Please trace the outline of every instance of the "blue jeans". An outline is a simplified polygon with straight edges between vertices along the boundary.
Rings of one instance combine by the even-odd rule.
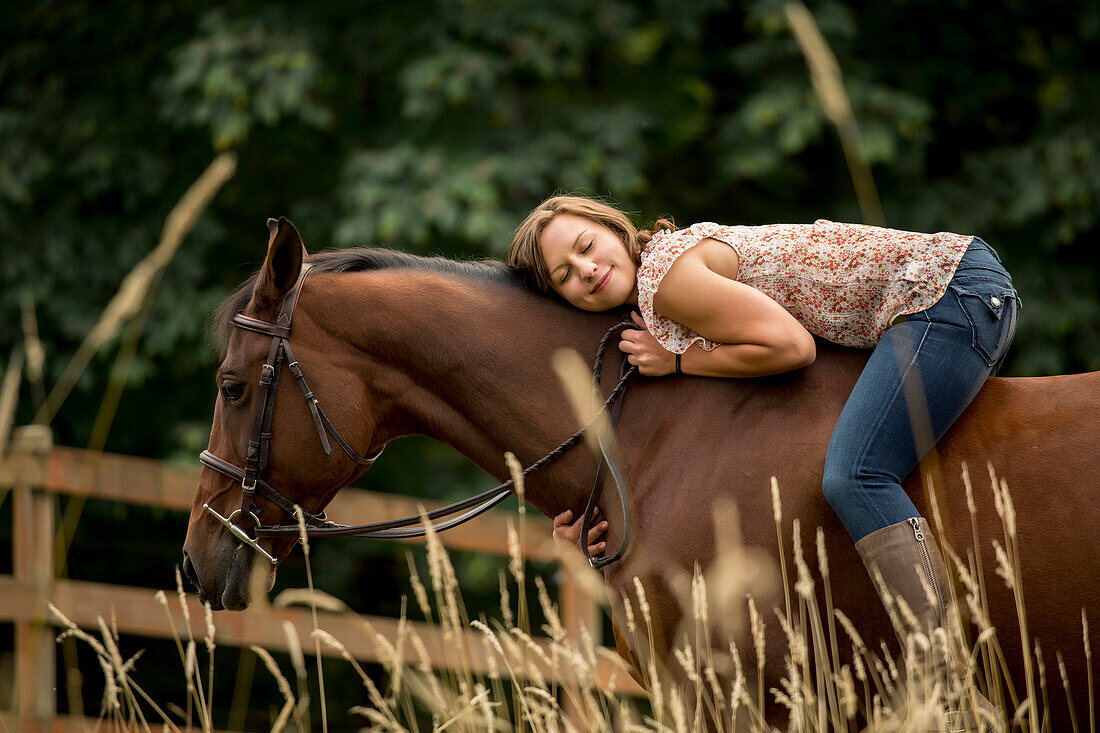
[[[911,314],[889,328],[876,346],[845,405],[832,434],[824,467],[823,488],[825,497],[856,541],[876,530],[920,515],[900,484],[975,398],[984,381],[1000,367],[1015,332],[1019,296],[994,250],[976,237],[965,253],[944,296],[927,310]]]

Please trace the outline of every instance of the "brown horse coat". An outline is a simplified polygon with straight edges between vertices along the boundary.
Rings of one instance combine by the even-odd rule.
[[[543,455],[578,427],[549,363],[552,352],[567,345],[589,358],[614,316],[587,314],[528,291],[498,267],[418,260],[394,253],[321,253],[301,295],[290,341],[311,385],[335,424],[362,454],[405,434],[425,434],[453,446],[497,479],[508,478],[503,453],[513,451],[525,466]],[[633,538],[628,556],[603,572],[612,600],[632,590],[635,576],[645,585],[657,630],[658,655],[667,655],[683,611],[664,579],[711,563],[717,546],[711,508],[720,496],[737,502],[745,545],[778,555],[769,477],[778,478],[788,543],[791,517],[801,520],[803,546],[812,548],[814,527],[823,526],[835,605],[846,612],[866,639],[889,638],[891,628],[845,530],[822,498],[820,487],[825,450],[834,423],[865,359],[865,353],[820,344],[817,362],[807,370],[768,379],[637,378],[626,394],[616,438],[633,514]],[[989,571],[997,565],[989,540],[1004,537],[984,467],[989,460],[1014,493],[1030,634],[1041,641],[1051,671],[1056,649],[1064,655],[1078,708],[1088,699],[1080,612],[1100,618],[1100,554],[1094,551],[1094,525],[1100,513],[1095,496],[1100,467],[1100,372],[1051,378],[992,378],[939,446],[939,503],[950,544],[964,551],[970,546],[970,521],[960,474],[963,460],[972,467],[990,614],[1017,681],[1022,657],[1012,593]],[[318,510],[361,471],[340,453],[325,456],[296,386],[285,379],[276,403],[270,466],[265,479],[311,510]],[[254,556],[200,509],[205,501],[226,514],[239,504],[240,488],[207,468],[200,479],[185,546],[187,572],[215,607],[239,608],[248,604],[247,577]],[[219,378],[246,385],[238,403],[216,402],[210,448],[216,454],[241,464],[254,406],[250,397],[270,340],[254,333],[232,332]],[[580,448],[527,481],[527,499],[546,515],[581,510],[596,466],[592,455]],[[254,287],[230,301],[257,318],[273,319],[280,297],[295,280],[303,250],[295,232],[274,240]],[[609,548],[618,541],[616,499],[605,489],[600,505],[611,521]],[[912,475],[906,485],[922,513],[931,516],[919,476]],[[769,622],[769,649],[784,646],[769,607],[775,600],[760,602]],[[615,378],[613,358],[602,385],[606,393]],[[773,682],[783,670],[774,658],[767,673]],[[282,557],[293,545],[280,541],[272,551]]]

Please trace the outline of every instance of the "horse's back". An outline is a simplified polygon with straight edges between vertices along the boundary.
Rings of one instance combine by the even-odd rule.
[[[969,469],[974,497],[981,514],[980,526],[1000,525],[992,490],[993,475],[1008,488],[1022,539],[1039,558],[1049,555],[1052,569],[1090,548],[1100,514],[1097,487],[1100,476],[1100,371],[1082,374],[1033,378],[990,378],[976,399],[938,446],[938,457],[943,476],[945,498],[956,520],[967,512],[961,476],[964,461]],[[1100,560],[1097,556],[1094,576],[1100,585]],[[912,490],[921,477],[913,476],[908,485]],[[1093,563],[1091,559],[1080,557],[1076,561]]]
[[[646,417],[638,425],[626,419],[619,435],[634,450],[626,449],[636,509],[634,552],[607,577],[616,592],[629,591],[632,575],[656,578],[675,566],[688,573],[696,561],[707,567],[726,528],[713,526],[710,511],[716,497],[727,496],[740,506],[743,541],[775,556],[777,550],[769,482],[771,475],[778,476],[786,540],[790,543],[791,519],[800,518],[804,547],[810,547],[816,526],[824,527],[836,602],[869,637],[890,635],[890,626],[879,605],[865,600],[874,593],[845,530],[825,502],[819,487],[828,437],[865,358],[850,350],[826,351],[820,362],[802,374],[765,382],[734,380],[659,380],[627,400],[625,417],[635,409]],[[1100,469],[1100,372],[1056,377],[991,379],[924,465],[935,476],[936,500],[946,529],[941,539],[966,559],[973,538],[962,465],[969,467],[990,615],[1019,682],[1022,652],[1013,595],[999,576],[992,541],[1006,543],[986,463],[1008,487],[1015,510],[1024,593],[1032,639],[1038,638],[1051,655],[1060,649],[1074,682],[1075,698],[1088,694],[1078,687],[1087,675],[1081,641],[1081,608],[1092,618],[1100,617],[1100,553],[1094,552],[1094,525],[1100,517],[1095,488]],[[905,484],[920,513],[933,518],[925,477],[916,471]]]
[[[1015,595],[993,571],[998,567],[993,540],[1005,545],[1006,524],[1014,525],[1029,634],[1052,659],[1056,650],[1062,653],[1075,688],[1087,678],[1082,637],[1082,609],[1090,619],[1100,618],[1100,553],[1096,552],[1096,529],[1100,521],[1100,371],[1082,374],[1035,378],[990,378],[975,401],[940,444],[938,453],[944,488],[940,498],[954,547],[965,558],[970,545],[970,519],[960,472],[964,460],[969,467],[991,615],[1002,644],[1010,648],[1009,657],[1019,659]],[[1009,500],[998,513],[993,488],[993,480],[1007,488]],[[1079,688],[1074,698],[1083,700],[1088,693]]]
[[[1083,474],[1079,471],[1090,466],[1095,468],[1100,456],[1100,372],[1046,377],[989,378],[977,397],[941,443],[941,452],[961,458],[968,457],[972,465],[978,457],[1000,458],[1006,471],[1011,464],[1020,476],[1046,477],[1048,485],[1068,476],[1074,485],[1084,478],[1095,478],[1097,474]]]

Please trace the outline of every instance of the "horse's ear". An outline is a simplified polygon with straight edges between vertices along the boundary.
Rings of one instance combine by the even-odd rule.
[[[253,299],[258,310],[274,309],[297,282],[306,253],[300,234],[292,223],[283,216],[278,219],[270,218],[266,222],[270,233],[267,254],[254,288]]]

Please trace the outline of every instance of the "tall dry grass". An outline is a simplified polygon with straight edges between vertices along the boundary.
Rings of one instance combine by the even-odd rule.
[[[1004,730],[1050,731],[1051,695],[1063,695],[1073,709],[1070,682],[1059,654],[1056,681],[1038,644],[1028,636],[1014,509],[1007,487],[990,468],[990,482],[1004,534],[992,540],[998,558],[991,582],[983,576],[970,473],[964,473],[974,544],[962,553],[946,550],[960,593],[953,608],[961,616],[945,629],[923,629],[901,598],[887,598],[887,609],[906,642],[896,655],[879,639],[867,639],[833,601],[822,530],[804,531],[797,518],[784,523],[779,488],[773,481],[774,521],[784,553],[775,559],[740,543],[735,507],[722,507],[717,518],[727,530],[720,556],[710,568],[698,568],[680,589],[687,618],[670,659],[656,657],[650,592],[638,579],[622,599],[623,629],[639,657],[649,700],[636,700],[612,693],[600,665],[613,664],[613,676],[630,674],[622,661],[594,642],[591,628],[569,637],[543,577],[529,577],[518,539],[525,518],[512,531],[509,570],[502,573],[499,616],[470,619],[450,556],[429,527],[426,550],[429,578],[423,581],[410,555],[410,592],[416,614],[441,627],[444,655],[432,657],[403,605],[396,634],[389,637],[363,625],[382,661],[382,674],[369,674],[341,640],[315,622],[310,642],[342,657],[362,684],[363,704],[352,709],[368,730],[391,731],[743,731],[899,731]],[[57,608],[52,611],[65,629],[59,638],[76,638],[94,649],[106,684],[101,714],[111,730],[180,730],[189,723],[213,731],[213,663],[216,629],[208,608],[194,636],[182,586],[177,574],[178,601],[184,613],[183,628],[172,627],[187,693],[185,704],[151,700],[136,679],[141,655],[124,659],[109,620],[100,619],[98,636],[75,627]],[[291,669],[283,669],[265,649],[253,647],[282,694],[283,706],[271,722],[271,731],[309,730],[313,704],[302,642],[287,624]],[[987,583],[1000,581],[1016,593],[1021,641],[1031,653],[1023,679],[1011,679],[986,605]],[[781,630],[785,673],[770,681],[763,676],[769,627]],[[521,600],[529,583],[534,587],[545,623],[532,630]],[[315,608],[341,605],[310,588],[296,594]],[[758,589],[774,582],[771,604],[760,603]],[[977,694],[990,698],[997,709],[992,714],[977,706]],[[1091,661],[1087,619],[1083,617],[1084,647]],[[569,547],[562,562],[579,561],[579,553]],[[1094,701],[1089,697],[1088,729],[1093,731]],[[321,686],[320,721],[328,728]],[[156,598],[167,609],[171,599],[160,591]]]

